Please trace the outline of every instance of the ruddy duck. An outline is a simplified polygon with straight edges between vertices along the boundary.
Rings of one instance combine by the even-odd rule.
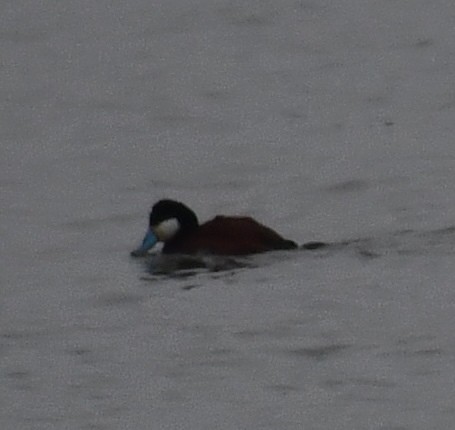
[[[178,253],[185,254],[208,253],[222,255],[243,255],[266,252],[272,250],[285,250],[297,248],[297,244],[280,236],[277,232],[249,217],[217,216],[210,221],[200,224],[194,212],[185,205],[179,202],[167,199],[158,201],[152,208],[149,218],[149,227],[140,247],[130,253],[133,257],[143,256],[160,241],[164,243],[162,252],[166,254]]]

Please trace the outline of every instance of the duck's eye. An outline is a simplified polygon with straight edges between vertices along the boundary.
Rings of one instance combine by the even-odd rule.
[[[180,223],[176,218],[172,218],[163,221],[153,227],[153,230],[158,239],[163,242],[167,241],[173,238],[180,228]]]

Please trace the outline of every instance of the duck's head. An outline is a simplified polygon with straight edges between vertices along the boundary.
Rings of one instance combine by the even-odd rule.
[[[152,208],[149,218],[149,227],[147,231],[140,247],[130,253],[133,257],[143,256],[159,242],[167,242],[180,235],[182,235],[194,230],[200,225],[194,212],[182,203],[167,199],[158,201]]]

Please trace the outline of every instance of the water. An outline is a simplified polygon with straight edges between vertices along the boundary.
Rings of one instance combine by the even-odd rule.
[[[452,42],[455,7],[450,1],[257,1],[73,1],[3,1],[0,16],[0,188],[1,192],[0,353],[0,423],[2,429],[390,429],[448,429],[455,420],[454,265],[455,223],[454,159],[455,59]],[[142,237],[150,204],[164,196],[189,203],[203,221],[217,214],[249,214],[296,241],[323,240],[336,244],[327,250],[283,252],[227,261],[206,257],[201,267],[155,256],[148,260],[133,260],[128,255]]]

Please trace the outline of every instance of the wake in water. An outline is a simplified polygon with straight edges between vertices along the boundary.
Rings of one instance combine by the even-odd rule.
[[[338,243],[329,244],[328,247],[332,249],[342,249],[346,248],[354,251],[359,255],[365,257],[378,258],[385,255],[395,254],[400,255],[419,255],[440,253],[441,254],[451,254],[454,252],[455,238],[455,225],[447,227],[425,231],[411,230],[402,230],[378,237],[364,238],[342,241]]]
[[[141,261],[144,272],[148,275],[142,279],[149,280],[160,278],[168,278],[181,279],[188,278],[203,273],[210,273],[213,275],[236,271],[241,269],[256,267],[251,257],[232,257],[209,255],[182,255],[176,254],[172,255],[156,254],[151,254]]]
[[[150,280],[160,278],[171,278],[184,279],[203,273],[209,273],[216,277],[223,276],[243,269],[260,267],[274,262],[286,260],[297,252],[319,256],[326,259],[336,253],[348,252],[361,259],[371,259],[393,254],[400,255],[418,255],[432,253],[438,253],[449,254],[454,253],[455,237],[455,225],[443,228],[427,231],[403,230],[377,237],[351,239],[337,242],[308,242],[301,245],[298,251],[280,251],[267,253],[265,260],[264,254],[236,257],[204,254],[192,255],[177,255],[151,254],[140,261],[144,271],[148,275],[143,279]]]

